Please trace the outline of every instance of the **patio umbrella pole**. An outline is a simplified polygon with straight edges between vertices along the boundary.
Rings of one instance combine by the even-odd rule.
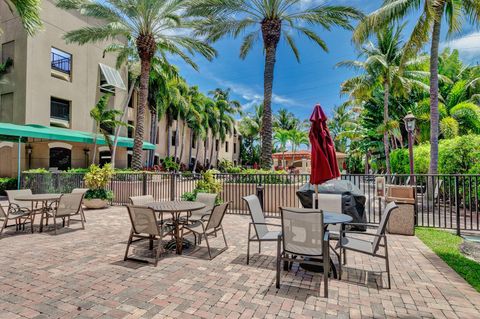
[[[316,205],[315,209],[316,208],[318,208],[319,212],[320,211],[319,207],[318,198],[318,184],[315,184],[315,196],[314,200],[313,205]]]

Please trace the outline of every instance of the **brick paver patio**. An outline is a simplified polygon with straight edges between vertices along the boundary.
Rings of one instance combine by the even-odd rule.
[[[289,273],[282,273],[282,285],[280,290],[275,289],[275,244],[263,244],[262,255],[254,254],[250,265],[246,266],[246,237],[249,218],[245,216],[227,215],[224,221],[230,248],[209,262],[205,248],[192,250],[183,256],[170,254],[159,262],[158,267],[131,261],[123,262],[123,256],[129,231],[129,223],[126,210],[120,206],[105,210],[87,211],[86,231],[81,231],[78,223],[54,236],[52,231],[41,233],[17,232],[10,227],[0,240],[0,318],[164,318],[374,318],[480,318],[480,295],[415,237],[389,236],[392,274],[392,290],[383,289],[386,279],[386,273],[382,284],[378,271],[384,270],[383,260],[350,253],[343,281],[330,280],[330,298],[326,299],[319,295],[322,276],[304,271],[296,267]],[[211,241],[212,246],[222,248],[223,240],[219,237]],[[145,255],[144,245],[137,246],[137,254]]]

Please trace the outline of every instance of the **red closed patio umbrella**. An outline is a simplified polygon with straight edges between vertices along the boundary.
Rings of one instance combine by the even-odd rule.
[[[310,184],[315,185],[316,194],[318,191],[318,185],[335,178],[339,177],[340,173],[337,162],[334,143],[331,137],[327,124],[327,118],[320,105],[318,103],[314,108],[313,112],[310,118],[311,124],[311,128],[309,133],[309,137],[311,145],[311,167]]]

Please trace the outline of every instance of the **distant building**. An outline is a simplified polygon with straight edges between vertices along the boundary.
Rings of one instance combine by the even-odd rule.
[[[18,18],[12,15],[4,2],[0,0],[0,27],[4,30],[0,37],[0,57],[2,64],[9,60],[14,63],[0,81],[0,123],[14,124],[26,127],[30,131],[37,129],[52,135],[43,134],[41,138],[33,137],[23,137],[20,149],[20,164],[22,170],[33,168],[47,168],[64,170],[70,168],[87,167],[91,161],[93,150],[92,137],[95,130],[95,124],[89,113],[102,95],[111,94],[109,107],[122,110],[127,97],[127,71],[126,67],[115,70],[116,58],[113,54],[104,54],[105,43],[80,45],[66,43],[63,38],[65,32],[100,23],[100,21],[85,17],[73,11],[66,11],[56,7],[53,0],[43,0],[41,4],[41,18],[45,27],[34,36],[28,37]],[[14,136],[9,126],[5,125],[3,132],[8,134],[0,134],[0,176],[14,176],[17,171],[17,146],[18,138]],[[213,141],[215,149],[218,149],[218,158],[238,162],[240,150],[238,134],[234,134],[224,143]],[[131,150],[133,130],[122,128],[121,135],[124,143],[118,149],[116,160],[116,167],[128,167],[131,159]],[[156,162],[167,155],[167,133],[165,119],[160,122],[155,148]],[[181,161],[187,165],[197,153],[195,148],[190,155],[190,130],[185,128],[185,147]],[[106,163],[112,159],[107,145],[98,146],[97,163]],[[135,93],[129,105],[127,117],[130,125],[135,125],[135,109],[137,98]],[[145,133],[145,140],[149,141],[150,119],[147,112]],[[205,145],[202,144],[198,153],[199,161],[203,165]],[[68,131],[60,140],[56,138],[53,130]],[[212,160],[208,150],[207,162]],[[181,133],[183,123],[179,123]],[[212,161],[217,162],[216,156]]]
[[[295,152],[275,153],[272,155],[274,162],[274,166],[276,167],[280,166],[286,169],[292,167],[296,168],[301,173],[310,173],[311,167],[311,150],[301,150]],[[340,170],[343,171],[346,157],[346,154],[340,152],[336,152],[337,163]]]

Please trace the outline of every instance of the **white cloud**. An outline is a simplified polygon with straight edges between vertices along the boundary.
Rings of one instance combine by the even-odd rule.
[[[458,38],[447,41],[441,43],[441,49],[448,47],[452,49],[456,49],[460,52],[461,57],[469,62],[477,61],[480,60],[480,32],[474,32],[469,34],[468,34]]]

